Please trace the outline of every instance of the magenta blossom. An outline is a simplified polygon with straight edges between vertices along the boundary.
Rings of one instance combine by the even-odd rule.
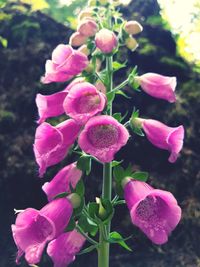
[[[137,119],[142,122],[142,127],[146,135],[148,140],[154,145],[159,148],[167,150],[171,153],[169,158],[169,162],[174,163],[177,159],[178,155],[181,150],[183,146],[184,133],[184,129],[182,125],[178,127],[169,127],[162,123],[158,121],[149,119]]]
[[[59,194],[64,192],[71,193],[70,186],[71,184],[72,188],[75,188],[82,175],[82,171],[78,169],[77,170],[76,163],[73,163],[61,169],[51,181],[44,184],[42,188],[44,192],[45,192],[47,196],[49,201],[53,200],[55,196]]]
[[[144,182],[138,181],[131,179],[125,185],[124,190],[124,194],[126,202],[130,211],[131,218],[133,224],[140,228],[140,230],[144,232],[151,241],[156,244],[163,244],[167,242],[169,234],[172,232],[179,222],[181,218],[181,209],[178,205],[176,200],[170,192],[156,189],[153,188]]]
[[[103,28],[96,34],[95,39],[96,47],[100,49],[103,53],[111,53],[117,46],[117,38],[115,34],[111,31],[107,29]]]
[[[47,248],[47,254],[51,257],[52,261],[53,259],[54,267],[66,267],[72,262],[75,260],[75,256],[81,249],[85,241],[85,238],[79,233],[75,230],[73,230],[73,231],[65,233],[61,235],[56,239],[50,242]]]
[[[54,165],[58,163],[63,160],[67,153],[71,145],[73,144],[79,133],[80,127],[75,121],[70,119],[63,122],[59,124],[55,127],[45,122],[40,125],[36,130],[34,146],[33,145],[36,161],[39,166],[39,172],[41,178],[45,172],[47,167]]]
[[[80,83],[76,84],[70,89],[69,93],[65,99],[64,104],[64,109],[67,115],[74,119],[78,122],[82,124],[86,123],[88,119],[92,117],[103,110],[105,106],[106,102],[106,100],[105,95],[98,91],[96,87],[89,83],[85,82],[84,83]]]
[[[80,73],[86,68],[89,63],[86,55],[85,55],[79,51],[75,50],[70,46],[69,45],[59,44],[54,50],[52,54],[52,60],[47,60],[46,65],[46,70],[45,75],[46,76],[42,77],[42,82],[45,83],[58,82],[62,82],[66,81],[70,79],[74,76]]]
[[[66,198],[60,198],[51,202],[45,206],[40,210],[29,208],[18,214],[15,224],[12,227],[13,237],[18,249],[18,252],[16,261],[17,265],[19,263],[19,259],[25,252],[25,258],[28,264],[37,264],[40,260],[43,251],[47,243],[60,235],[64,230],[68,224],[73,211],[72,203]]]
[[[176,97],[174,92],[176,87],[177,82],[176,81],[176,77],[170,77],[161,75],[154,73],[147,73],[136,78],[136,80],[140,85],[141,87],[145,92],[153,97],[166,100],[172,103],[176,101]]]
[[[126,144],[129,138],[129,134],[126,128],[115,119],[113,117],[105,115],[97,116],[92,118],[86,123],[85,127],[81,133],[78,142],[81,149],[85,152],[90,154],[95,157],[102,162],[111,162],[113,159],[115,154],[120,148]]]

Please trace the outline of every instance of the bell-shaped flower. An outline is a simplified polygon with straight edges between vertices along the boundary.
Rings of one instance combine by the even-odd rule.
[[[59,44],[54,50],[52,54],[52,60],[47,60],[46,65],[46,70],[45,75],[46,76],[42,77],[42,82],[45,83],[58,82],[62,82],[66,81],[70,79],[74,76],[82,72],[87,66],[89,62],[87,56],[80,52],[81,51],[74,50],[71,46],[62,44]]]
[[[67,153],[70,147],[74,142],[78,135],[80,130],[80,126],[73,120],[69,119],[59,124],[55,127],[45,122],[38,126],[36,130],[34,146],[33,145],[36,161],[39,166],[39,172],[41,178],[48,167],[56,164],[63,160]]]
[[[141,32],[142,32],[143,28],[141,24],[139,22],[135,21],[129,21],[125,23],[124,28],[124,29],[128,34],[133,35],[137,34]]]
[[[138,181],[132,179],[128,180],[124,187],[124,196],[130,212],[131,219],[133,224],[140,228],[141,231],[144,232],[151,241],[156,244],[163,244],[167,242],[169,234],[172,232],[179,222],[181,218],[181,209],[178,205],[176,200],[170,192],[156,189],[153,188],[144,182]]]
[[[85,36],[90,37],[94,36],[98,30],[98,26],[94,19],[90,18],[87,18],[80,22],[80,24],[78,26],[77,31],[81,33],[81,34]]]
[[[43,190],[46,194],[48,198],[48,201],[50,201],[54,199],[56,195],[66,192],[67,193],[71,193],[70,186],[72,186],[72,188],[75,188],[82,175],[82,171],[77,168],[76,163],[73,163],[61,169],[51,181],[44,184],[42,188]]]
[[[57,239],[52,240],[49,244],[47,248],[47,253],[51,258],[54,264],[54,267],[66,267],[72,262],[75,260],[75,256],[81,249],[86,239],[78,232],[74,230],[69,232],[61,234]]]
[[[85,152],[95,157],[102,162],[110,162],[113,160],[114,156],[120,149],[122,147],[126,144],[129,138],[129,134],[126,128],[115,119],[113,117],[106,115],[102,115],[100,116],[96,116],[90,119],[86,124],[84,128],[79,137],[78,142],[81,149]]]
[[[117,43],[118,43],[116,35],[111,31],[107,29],[103,28],[96,34],[95,39],[96,47],[100,49],[104,54],[110,53],[117,47]]]
[[[82,45],[86,43],[88,38],[88,37],[79,32],[74,32],[71,36],[69,40],[69,44],[72,46],[73,46],[77,47]]]
[[[52,240],[58,237],[64,230],[68,224],[72,214],[73,210],[73,206],[67,198],[61,198],[54,200],[45,206],[40,210],[29,208],[18,214],[15,224],[12,227],[13,237],[18,249],[16,263],[19,263],[19,259],[25,252],[25,258],[28,264],[37,264],[40,260],[43,251],[47,243]]]
[[[184,129],[182,125],[177,127],[169,127],[166,125],[158,121],[149,119],[137,119],[141,121],[142,127],[146,135],[148,140],[154,145],[159,148],[170,151],[170,153],[169,162],[174,163],[177,159],[178,155],[181,150],[183,146],[184,133]]]
[[[176,77],[172,77],[160,75],[155,73],[147,73],[145,74],[144,74],[135,78],[136,80],[140,85],[144,92],[145,92],[153,97],[166,100],[171,103],[175,102],[176,100],[175,92],[176,84],[177,84]]]
[[[103,110],[105,106],[106,102],[106,100],[105,95],[98,91],[96,87],[88,82],[83,82],[85,83],[78,83],[71,87],[70,91],[69,92],[64,101],[64,109],[67,115],[74,119],[81,124],[83,124],[87,122],[87,120]]]

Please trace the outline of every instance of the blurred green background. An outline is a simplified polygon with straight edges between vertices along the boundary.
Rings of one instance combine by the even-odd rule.
[[[122,206],[117,209],[115,218],[113,222],[113,230],[117,230],[125,236],[133,234],[133,238],[127,242],[133,249],[132,254],[115,245],[111,250],[111,267],[164,267],[168,266],[179,267],[193,267],[200,266],[200,251],[199,247],[200,237],[200,173],[199,169],[200,133],[200,36],[200,0],[189,1],[183,0],[134,0],[129,2],[128,6],[121,5],[120,10],[127,19],[136,19],[144,26],[144,30],[137,38],[140,45],[136,52],[132,53],[125,48],[121,49],[118,57],[119,61],[128,60],[128,67],[118,72],[115,78],[116,85],[124,80],[128,71],[136,64],[140,74],[147,72],[156,72],[164,75],[177,76],[178,82],[177,91],[178,101],[174,104],[170,104],[163,101],[154,99],[142,93],[136,93],[127,87],[126,91],[133,98],[127,99],[117,95],[114,111],[118,111],[123,108],[131,112],[134,106],[140,109],[141,115],[159,120],[172,126],[183,124],[186,130],[186,137],[183,151],[179,160],[173,165],[167,162],[168,153],[152,146],[146,139],[133,135],[128,145],[118,153],[117,158],[123,158],[127,161],[132,163],[136,169],[141,169],[150,173],[149,181],[153,186],[170,191],[176,196],[183,210],[183,219],[170,238],[168,244],[161,246],[155,246],[141,233],[131,225],[127,208]],[[35,96],[38,92],[48,94],[63,89],[63,85],[41,85],[40,78],[44,72],[44,65],[56,45],[60,43],[67,43],[70,35],[76,26],[77,13],[85,7],[86,1],[80,0],[71,1],[57,0],[32,0],[10,1],[0,0],[0,140],[0,225],[0,267],[14,267],[16,250],[11,234],[10,226],[15,220],[14,209],[24,209],[28,207],[41,208],[47,201],[41,189],[42,184],[53,177],[60,167],[75,159],[70,157],[58,166],[50,168],[43,179],[39,179],[32,148],[36,126],[37,114],[35,103]],[[94,164],[94,174],[85,179],[87,187],[87,198],[92,200],[100,194],[101,176],[101,169]],[[92,267],[96,266],[96,254],[79,256],[72,266],[85,266]],[[39,267],[49,267],[53,265],[45,254]],[[27,266],[26,262],[22,262],[22,266]]]

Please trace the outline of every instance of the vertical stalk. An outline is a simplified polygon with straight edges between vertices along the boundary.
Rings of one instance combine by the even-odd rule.
[[[109,249],[110,245],[109,243],[105,241],[103,232],[102,227],[100,227],[99,235],[99,239],[98,260],[98,267],[109,267]],[[102,194],[102,198],[107,199],[111,201],[112,193],[112,167],[111,163],[105,163],[103,167],[103,177]],[[108,92],[112,91],[113,87],[113,70],[112,66],[113,58],[114,57],[110,56],[106,58],[106,67],[107,71],[108,83],[107,92]],[[110,221],[109,223],[106,227],[106,232],[108,236],[110,232],[111,223]],[[112,103],[109,108],[108,115],[112,115]]]

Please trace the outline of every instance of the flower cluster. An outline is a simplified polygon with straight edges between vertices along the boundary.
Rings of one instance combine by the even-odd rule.
[[[69,44],[59,44],[53,51],[51,59],[46,61],[46,71],[41,81],[46,84],[53,82],[71,82],[63,86],[62,90],[50,95],[37,94],[36,101],[39,116],[33,148],[36,161],[39,167],[39,176],[43,177],[48,167],[55,165],[63,161],[70,151],[80,155],[77,161],[63,167],[50,182],[46,182],[42,187],[48,199],[49,203],[39,210],[29,208],[18,214],[16,221],[12,228],[13,236],[18,249],[16,263],[24,253],[27,264],[37,264],[40,260],[45,247],[47,246],[47,254],[51,257],[55,267],[66,267],[75,259],[75,255],[80,251],[87,237],[95,249],[97,242],[88,237],[89,230],[83,230],[79,225],[84,219],[94,227],[98,228],[101,236],[102,224],[105,228],[113,214],[113,210],[116,203],[112,201],[109,196],[98,200],[92,204],[92,212],[90,212],[90,204],[84,206],[83,191],[77,193],[87,166],[82,166],[81,162],[84,158],[97,161],[109,167],[108,179],[111,178],[113,166],[120,165],[121,162],[113,161],[117,152],[126,145],[131,135],[127,129],[130,125],[135,133],[144,131],[148,140],[155,146],[170,151],[169,161],[172,163],[176,161],[183,145],[184,129],[182,125],[177,127],[169,127],[159,121],[141,118],[134,112],[131,118],[123,124],[124,118],[119,114],[112,115],[112,102],[117,91],[124,95],[122,91],[127,82],[131,87],[133,82],[139,86],[146,93],[155,98],[165,100],[171,103],[176,101],[175,91],[176,85],[176,78],[152,73],[147,73],[140,76],[134,72],[129,75],[128,79],[116,88],[112,89],[113,65],[112,59],[120,46],[125,46],[134,51],[138,46],[137,41],[131,36],[141,32],[144,28],[136,21],[125,21],[121,18],[121,23],[112,28],[102,14],[112,5],[116,5],[115,1],[95,1],[91,0],[90,6],[97,2],[100,13],[98,15],[95,8],[89,8],[81,12],[78,18],[77,31],[70,36]],[[166,191],[155,189],[143,181],[138,181],[130,172],[120,171],[116,168],[114,172],[116,183],[120,182],[121,189],[130,212],[132,223],[141,229],[153,243],[160,244],[167,242],[169,235],[181,219],[181,210],[172,194]],[[101,64],[97,67],[98,57],[106,61],[106,69],[101,70]],[[52,125],[51,119],[61,115],[62,122]],[[70,220],[75,220],[73,230],[67,230]],[[85,71],[91,63],[93,67],[92,72],[88,75]],[[74,213],[77,208],[80,208],[78,215]],[[107,190],[104,179],[104,192]],[[119,192],[115,199],[121,197]],[[112,184],[108,180],[108,187]],[[103,220],[99,227],[99,220]],[[72,46],[80,48],[75,50]],[[101,242],[98,247],[100,251]],[[99,7],[101,3],[104,7]],[[122,65],[117,62],[118,66]]]

